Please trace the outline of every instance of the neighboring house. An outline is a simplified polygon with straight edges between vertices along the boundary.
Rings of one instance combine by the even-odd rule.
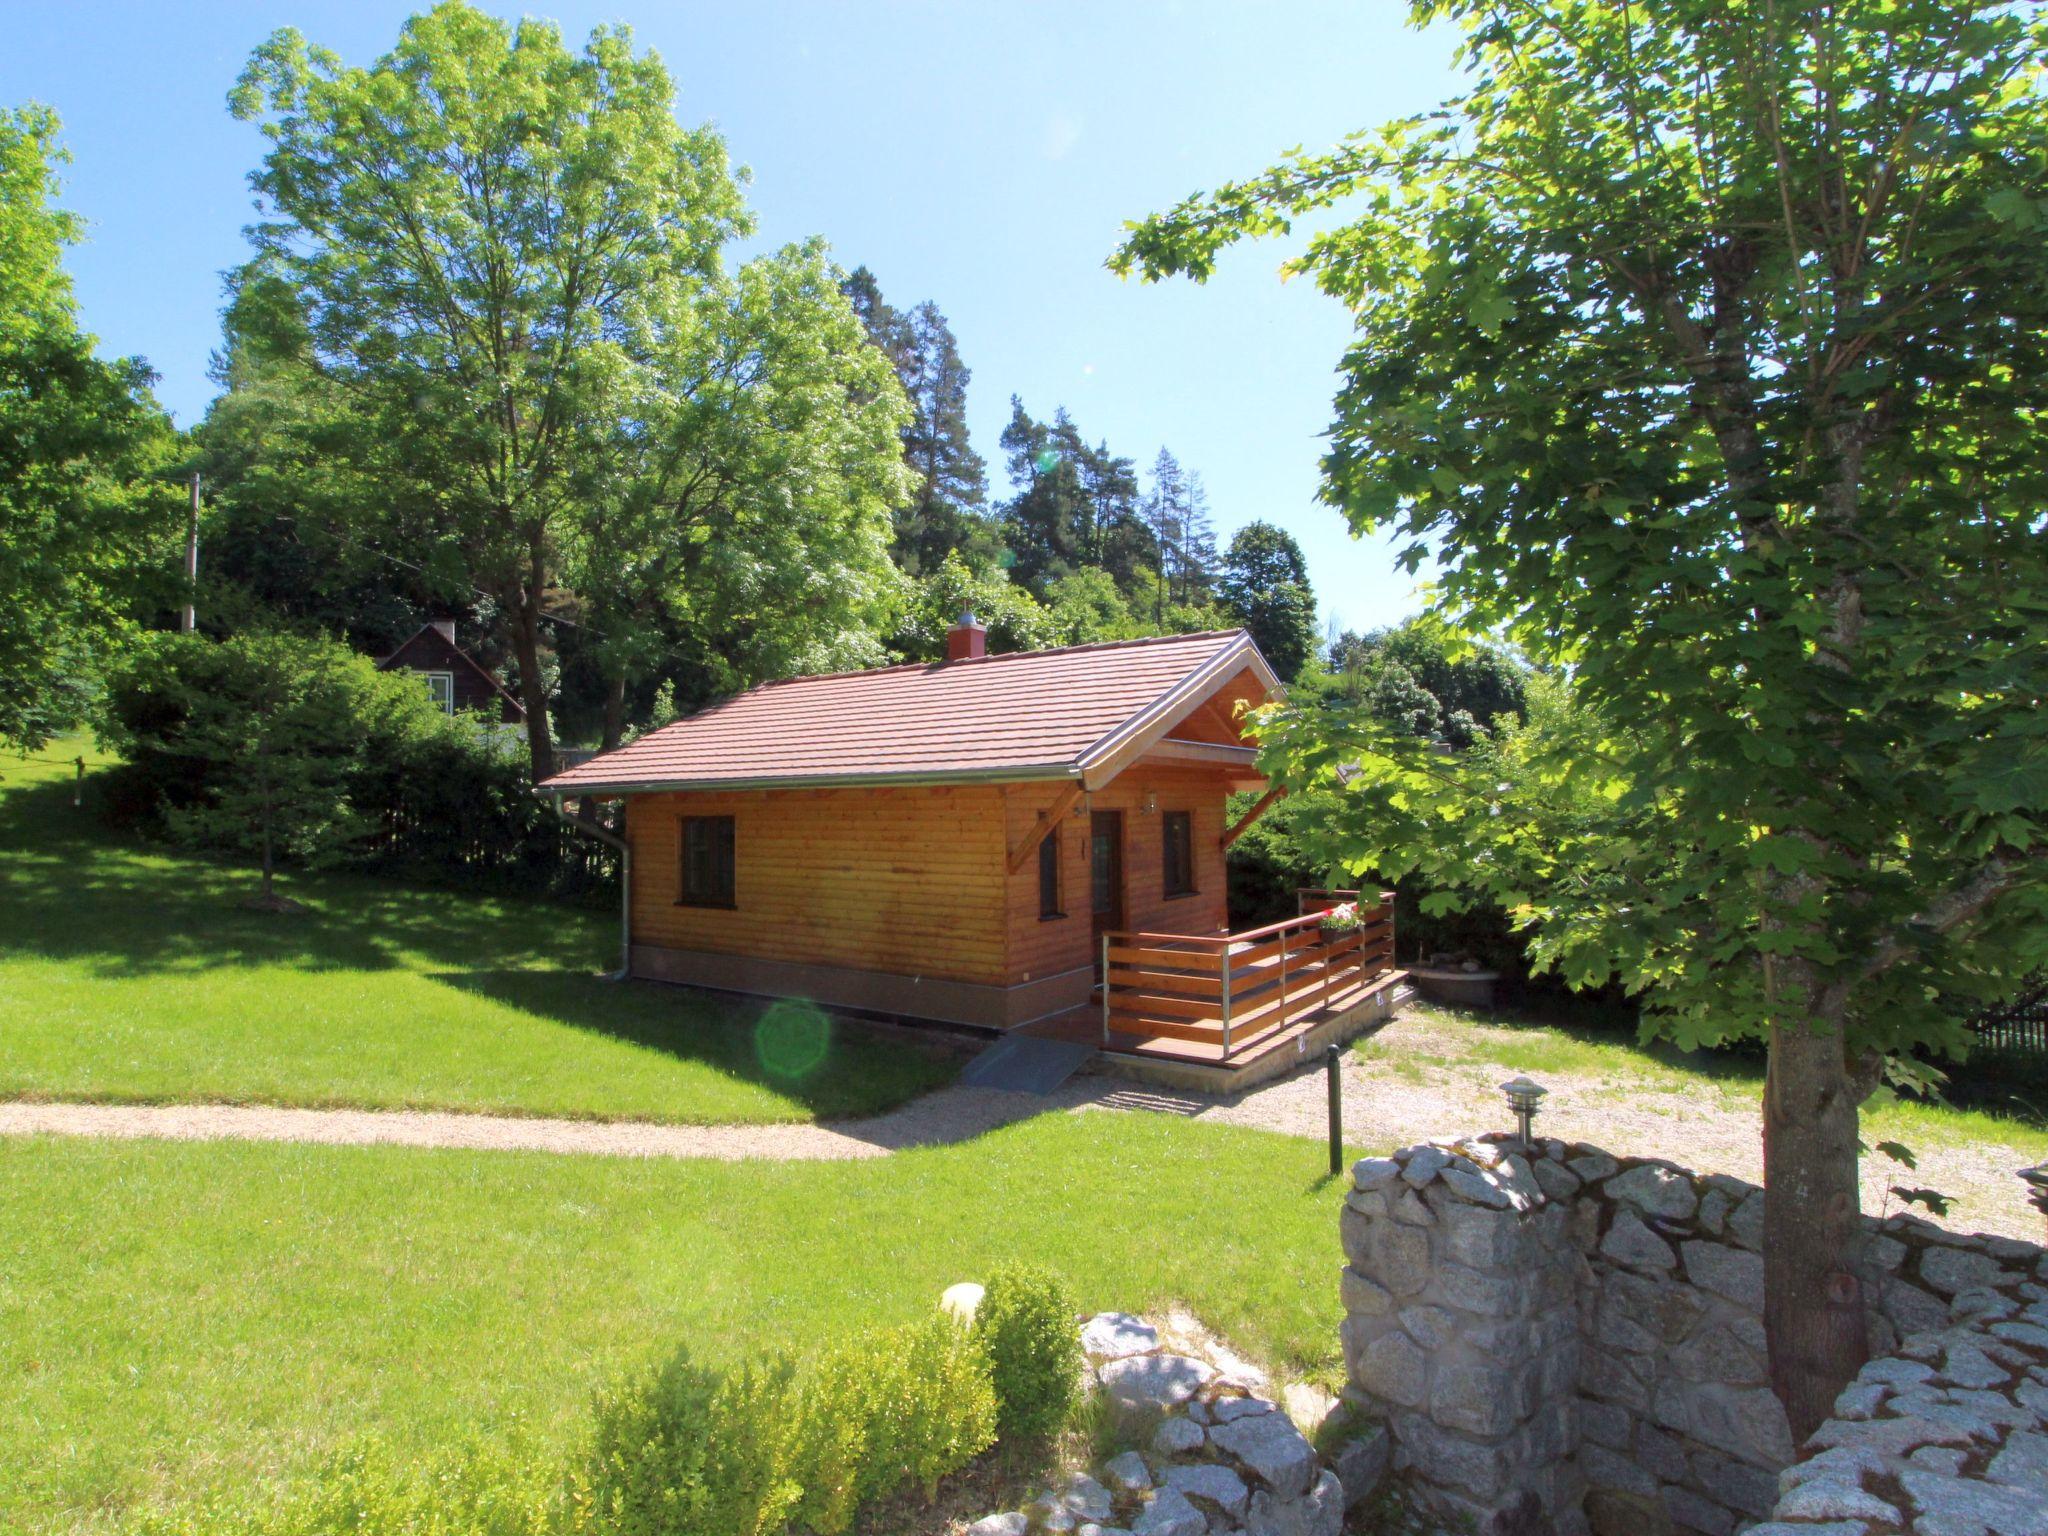
[[[525,710],[499,679],[455,643],[455,621],[440,618],[421,627],[389,655],[377,661],[379,671],[407,670],[421,675],[431,698],[451,715],[460,711],[481,711],[503,726],[523,726]]]
[[[1245,938],[1227,936],[1225,849],[1251,817],[1226,825],[1226,795],[1264,787],[1241,713],[1278,693],[1277,677],[1244,631],[1230,631],[987,656],[984,630],[968,615],[948,634],[948,661],[772,682],[716,704],[545,781],[538,792],[561,799],[623,799],[630,862],[626,946],[634,976],[1001,1029],[1075,1015],[1109,1038],[1190,1042],[1218,1061],[1305,1014],[1298,992],[1314,979],[1327,1006],[1364,961],[1391,966],[1391,928],[1350,945],[1351,962],[1317,971],[1320,936],[1313,914]],[[1112,1008],[1096,988],[1103,964],[1112,966]],[[1237,989],[1237,1037],[1232,1045],[1232,983]]]

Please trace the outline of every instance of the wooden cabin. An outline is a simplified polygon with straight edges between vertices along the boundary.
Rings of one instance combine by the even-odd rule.
[[[1278,694],[1279,680],[1243,630],[990,656],[971,613],[949,632],[947,661],[773,682],[733,697],[546,780],[539,792],[568,799],[622,799],[629,866],[626,947],[631,975],[926,1020],[1007,1029],[1080,1015],[1121,1036],[1217,1039],[1229,1055],[1232,979],[1239,985],[1239,1042],[1250,1038],[1242,1014],[1260,990],[1236,964],[1228,930],[1225,853],[1238,830],[1225,820],[1231,791],[1266,790],[1243,713]],[[1329,995],[1331,980],[1315,972],[1316,919],[1312,907],[1253,960]],[[1359,964],[1391,962],[1391,930],[1351,946]]]
[[[376,664],[380,671],[408,671],[420,675],[431,699],[447,713],[478,711],[503,726],[523,726],[525,709],[497,676],[456,643],[456,627],[453,619],[438,619],[425,624]]]

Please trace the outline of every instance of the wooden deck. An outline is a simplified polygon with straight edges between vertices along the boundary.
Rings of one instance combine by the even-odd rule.
[[[1261,928],[1226,934],[1113,933],[1104,938],[1103,976],[1094,1004],[1026,1027],[1033,1034],[1094,1044],[1114,1063],[1176,1069],[1182,1081],[1231,1087],[1290,1068],[1294,1059],[1389,1012],[1406,974],[1394,969],[1392,894],[1383,894],[1377,907],[1361,907],[1362,925],[1345,936],[1326,939],[1321,932],[1322,910],[1357,897],[1355,892],[1304,892],[1301,915]]]

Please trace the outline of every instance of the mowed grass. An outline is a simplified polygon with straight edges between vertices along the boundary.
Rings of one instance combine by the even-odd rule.
[[[0,1531],[111,1529],[141,1502],[178,1501],[306,1473],[327,1450],[371,1429],[413,1446],[519,1422],[549,1446],[562,1445],[601,1380],[685,1342],[704,1358],[815,1345],[840,1331],[909,1320],[935,1305],[942,1287],[1014,1257],[1057,1266],[1090,1308],[1185,1304],[1240,1345],[1294,1370],[1328,1372],[1337,1354],[1340,1183],[1328,1180],[1319,1143],[1159,1115],[1049,1114],[965,1144],[852,1163],[747,1165],[392,1148],[0,1138],[0,1518]]]
[[[958,1058],[905,1037],[781,1015],[764,1031],[754,1008],[647,983],[611,984],[597,976],[617,964],[617,918],[608,913],[339,874],[287,876],[281,888],[312,910],[287,916],[244,909],[255,875],[239,864],[134,844],[112,835],[98,819],[90,773],[82,809],[72,806],[71,767],[52,761],[92,750],[72,740],[55,744],[32,761],[0,756],[0,1097],[423,1108],[689,1123],[782,1122],[876,1112],[950,1079]]]

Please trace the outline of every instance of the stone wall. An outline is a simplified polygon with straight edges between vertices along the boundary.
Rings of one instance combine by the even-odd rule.
[[[1684,1530],[1722,1536],[1775,1513],[1781,1473],[1796,1456],[1785,1417],[1766,1383],[1762,1308],[1762,1191],[1741,1181],[1545,1139],[1524,1154],[1510,1137],[1423,1146],[1357,1164],[1343,1219],[1344,1348],[1351,1399],[1388,1424],[1397,1460],[1443,1513],[1469,1515],[1478,1530],[1649,1536]],[[2048,1256],[2012,1239],[1965,1237],[1908,1216],[1871,1223],[1872,1353],[1885,1356],[1905,1338],[1948,1326],[1951,1297],[1987,1290],[2020,1307],[2048,1301]]]
[[[1766,1523],[1750,1527],[1749,1536],[1882,1536],[1904,1531],[1926,1536],[2044,1536],[2048,1522],[2048,1286],[2007,1281],[1996,1287],[1965,1290],[1949,1305],[1943,1327],[1907,1336],[1892,1355],[1871,1361],[1837,1400],[1834,1416],[1811,1437],[1799,1460],[1780,1476],[1784,1491]],[[1969,1250],[1938,1248],[1922,1255],[1965,1253]]]

